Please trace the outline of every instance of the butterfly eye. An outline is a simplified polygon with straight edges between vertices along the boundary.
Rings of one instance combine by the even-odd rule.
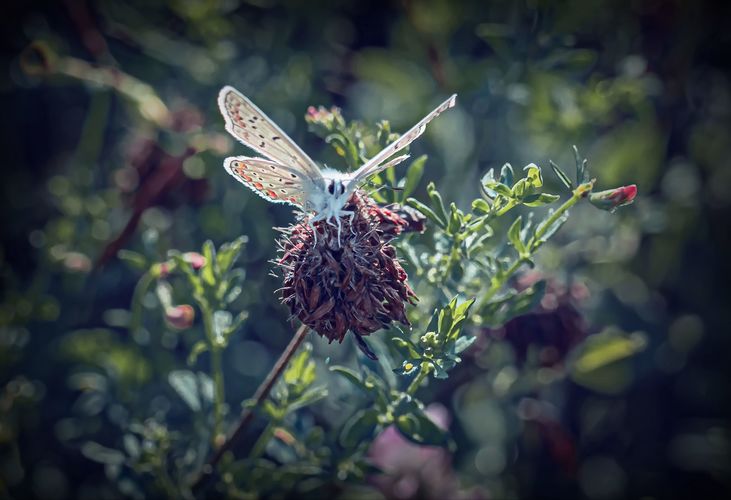
[[[334,181],[331,181],[328,185],[327,189],[330,194],[333,195],[334,193]]]
[[[341,181],[338,185],[339,189],[339,194],[342,195],[345,191],[345,186]]]

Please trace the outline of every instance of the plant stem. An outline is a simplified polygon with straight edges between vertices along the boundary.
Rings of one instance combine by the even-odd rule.
[[[236,427],[219,447],[215,448],[212,455],[191,484],[194,491],[200,488],[213,471],[216,465],[227,451],[231,450],[253,420],[256,409],[265,401],[274,385],[305,338],[310,329],[305,325],[301,325],[292,338],[280,357],[257,389],[252,399],[253,403],[242,411],[239,422]]]
[[[206,306],[201,307],[205,332],[206,337],[211,355],[211,375],[214,385],[214,423],[212,435],[212,446],[215,450],[222,434],[225,400],[225,394],[224,377],[222,365],[222,350],[215,339],[215,333],[213,327],[213,321],[211,308]]]
[[[211,361],[212,375],[214,386],[214,417],[213,446],[215,450],[219,441],[223,437],[222,433],[224,418],[225,395],[224,376],[222,366],[222,350],[217,346],[213,346],[211,350]]]
[[[419,372],[409,385],[406,391],[406,393],[410,395],[414,395],[429,372],[429,364],[422,364],[420,368]]]
[[[538,241],[545,233],[559,218],[563,216],[566,211],[582,198],[586,196],[592,189],[594,181],[591,181],[580,185],[573,191],[573,196],[565,202],[545,221],[539,227],[534,236],[534,241]]]

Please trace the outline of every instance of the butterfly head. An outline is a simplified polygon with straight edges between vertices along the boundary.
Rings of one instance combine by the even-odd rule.
[[[345,183],[339,179],[327,179],[327,185],[326,189],[329,194],[335,197],[339,197],[345,193],[346,189]]]

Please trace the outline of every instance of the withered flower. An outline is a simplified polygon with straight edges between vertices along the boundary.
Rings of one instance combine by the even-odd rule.
[[[277,262],[283,271],[282,301],[289,307],[292,315],[330,341],[342,341],[348,331],[354,332],[360,348],[370,357],[375,357],[361,337],[387,326],[394,320],[409,326],[405,311],[405,303],[415,304],[416,296],[407,281],[407,275],[397,259],[395,248],[388,243],[400,233],[411,228],[413,224],[393,210],[379,206],[362,192],[355,192],[343,209],[354,213],[352,220],[348,217],[341,217],[342,228],[338,242],[338,227],[326,221],[315,222],[316,238],[306,218],[285,229],[279,243],[282,255]]]

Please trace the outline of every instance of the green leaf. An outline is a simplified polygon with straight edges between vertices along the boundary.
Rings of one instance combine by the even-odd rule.
[[[339,435],[339,441],[342,446],[347,449],[353,449],[362,442],[368,440],[376,431],[379,426],[379,412],[375,409],[368,409],[364,410],[359,410],[346,421]]]
[[[551,160],[549,160],[549,164],[556,175],[566,188],[571,191],[573,190],[573,185],[571,181],[568,177],[558,166],[558,165]]]
[[[501,183],[496,183],[491,186],[491,189],[499,195],[509,199],[513,198],[513,190],[509,187]],[[512,188],[515,189],[515,186]]]
[[[347,367],[336,365],[330,367],[330,371],[339,374],[351,383],[360,389],[367,391],[369,390],[357,372]]]
[[[508,231],[508,239],[514,247],[518,253],[522,256],[526,253],[526,249],[524,244],[521,239],[520,234],[522,227],[522,216],[519,216],[513,223],[510,227]]]
[[[577,147],[574,145],[572,145],[576,166],[576,180],[579,184],[587,182],[589,179],[587,165],[588,161],[586,159],[582,159]]]
[[[472,345],[476,341],[477,337],[475,336],[469,336],[467,337],[463,336],[456,339],[454,346],[454,354],[458,354],[464,351]]]
[[[450,203],[450,216],[448,226],[446,232],[451,235],[456,235],[459,231],[462,225],[462,215],[461,211],[457,208],[455,203]]]
[[[206,261],[200,271],[200,275],[204,283],[210,286],[214,286],[216,281],[216,274],[214,271],[218,264],[216,260],[215,249],[212,240],[207,240],[203,246],[203,256],[205,257]]]
[[[640,333],[633,333],[629,334],[613,329],[589,336],[584,343],[576,348],[568,364],[573,381],[594,391],[610,394],[618,394],[627,389],[634,380],[632,358],[647,347],[647,339],[645,335]]]
[[[319,386],[317,387],[311,388],[302,393],[302,394],[288,405],[287,410],[288,412],[292,412],[309,405],[313,404],[318,401],[327,397],[328,393],[327,387],[323,386]]]
[[[485,197],[492,199],[497,197],[497,192],[491,188],[497,183],[494,178],[494,173],[493,169],[489,169],[483,176],[480,181],[481,190]]]
[[[121,451],[103,446],[98,443],[92,441],[88,441],[83,444],[81,448],[81,452],[84,456],[92,461],[108,465],[122,465],[125,461],[125,455]]]
[[[500,176],[500,183],[501,183],[509,187],[513,185],[514,179],[514,172],[512,167],[510,163],[505,163],[501,169]]]
[[[133,459],[137,459],[140,455],[142,450],[138,438],[133,434],[128,433],[123,436],[123,445],[125,450],[129,456]]]
[[[438,192],[434,183],[430,182],[427,186],[427,193],[431,201],[431,205],[434,211],[443,222],[444,220],[444,227],[449,219],[448,219],[445,207],[441,196],[439,192]]]
[[[315,363],[310,358],[313,346],[309,343],[305,343],[298,353],[293,357],[283,375],[283,378],[286,384],[291,385],[297,384],[306,387],[312,384],[315,380]]]
[[[411,359],[416,359],[420,357],[420,354],[416,346],[410,341],[404,338],[400,337],[392,337],[391,341],[404,356]]]
[[[188,370],[174,370],[168,376],[168,380],[170,384],[192,411],[199,411],[201,408],[201,404],[198,392],[197,382],[197,378],[194,373]]]
[[[416,209],[439,226],[442,228],[446,228],[446,220],[442,220],[433,210],[426,205],[419,201],[413,198],[406,199],[406,204]]]
[[[448,443],[449,437],[448,433],[433,423],[422,410],[413,405],[410,412],[397,417],[395,423],[397,430],[407,439],[419,445],[443,446]]]
[[[487,201],[481,198],[473,200],[471,207],[473,211],[485,213],[486,214],[490,212],[490,206]]]
[[[194,365],[199,355],[207,351],[208,351],[208,344],[202,340],[198,340],[193,346],[188,356],[187,360],[187,364],[190,366]]]
[[[401,199],[405,199],[412,194],[415,190],[422,177],[427,157],[426,155],[422,155],[413,161],[407,170],[403,190],[401,194]]]
[[[231,242],[223,244],[219,249],[217,256],[218,267],[222,275],[228,272],[239,256],[244,246],[248,240],[247,236],[242,236]]]
[[[441,339],[446,339],[452,326],[452,322],[453,318],[452,314],[456,304],[457,299],[456,295],[448,304],[448,305],[441,310],[439,314],[438,323],[438,327],[437,331]]]
[[[547,193],[541,193],[526,197],[523,201],[523,204],[530,207],[534,207],[541,206],[552,203],[560,199],[560,196]]]
[[[117,253],[117,256],[122,260],[126,262],[133,268],[138,270],[142,270],[148,268],[148,263],[147,258],[143,255],[139,253],[124,249],[120,249]]]
[[[526,178],[530,187],[537,189],[543,186],[543,182],[541,170],[537,165],[532,163],[523,168],[527,173]]]

